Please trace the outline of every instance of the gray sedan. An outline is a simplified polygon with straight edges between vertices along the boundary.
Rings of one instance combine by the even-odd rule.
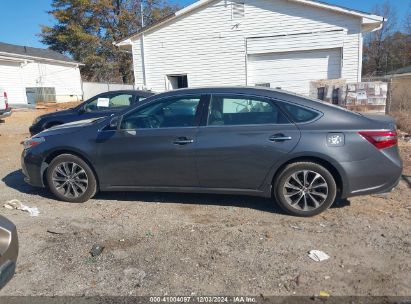
[[[393,119],[385,116],[368,117],[311,99],[277,90],[258,88],[233,87],[225,88],[184,89],[156,95],[149,98],[144,102],[111,117],[59,126],[43,132],[26,141],[22,157],[22,167],[28,183],[35,186],[48,187],[58,199],[70,202],[85,202],[98,191],[153,191],[240,194],[273,198],[285,211],[297,216],[314,216],[329,208],[336,199],[390,191],[397,185],[402,171],[402,165],[397,146],[397,135]]]

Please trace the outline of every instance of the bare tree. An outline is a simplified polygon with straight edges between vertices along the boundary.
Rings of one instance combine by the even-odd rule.
[[[411,35],[411,3],[410,3],[407,14],[404,21],[404,30],[406,34]]]
[[[41,41],[52,49],[69,55],[74,59],[85,64],[81,68],[83,78],[92,81],[113,81],[127,83],[133,82],[132,57],[129,52],[125,52],[114,46],[113,43],[131,35],[142,28],[141,21],[141,0],[51,0],[52,10],[47,13],[54,19],[54,24],[50,26],[43,26],[40,33]],[[177,6],[173,5],[167,0],[144,0],[144,18],[146,25],[152,24],[177,10]]]
[[[384,3],[376,5],[373,12],[378,15],[383,16],[385,20],[383,26],[380,30],[370,33],[365,37],[364,54],[364,74],[371,76],[380,76],[385,74],[389,70],[390,53],[392,45],[392,38],[397,26],[397,14],[395,9],[390,2],[386,1]]]

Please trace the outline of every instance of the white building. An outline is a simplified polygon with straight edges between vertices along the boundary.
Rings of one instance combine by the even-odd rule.
[[[8,95],[9,104],[19,104],[34,103],[40,101],[54,101],[61,102],[82,100],[82,94],[81,79],[79,67],[80,64],[65,56],[52,50],[13,45],[0,42],[0,87],[4,88]]]
[[[186,86],[193,87],[205,86],[240,85],[277,87],[303,94],[309,94],[309,83],[314,80],[343,78],[350,82],[361,81],[363,33],[379,29],[384,21],[382,17],[315,1],[305,0],[217,0],[200,0],[153,25],[118,43],[117,46],[132,48],[136,87],[143,87],[159,92]]]

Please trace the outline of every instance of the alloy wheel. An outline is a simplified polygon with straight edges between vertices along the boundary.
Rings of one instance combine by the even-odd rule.
[[[83,195],[87,191],[89,180],[86,171],[78,164],[74,162],[62,162],[56,166],[52,173],[52,179],[53,185],[58,192],[66,197],[77,198]]]
[[[322,206],[327,199],[329,191],[328,185],[324,177],[317,172],[309,170],[303,170],[292,173],[286,181],[283,188],[283,192],[286,202],[292,207],[298,210],[305,211],[309,211],[317,209]]]

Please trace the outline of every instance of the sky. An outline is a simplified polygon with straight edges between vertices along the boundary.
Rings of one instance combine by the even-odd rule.
[[[53,23],[53,19],[46,12],[51,9],[51,0],[0,0],[0,11],[2,12],[0,20],[0,42],[37,47],[47,47],[40,42],[38,35],[41,30],[40,25],[48,25]],[[321,1],[367,12],[371,12],[375,5],[385,0],[323,0]],[[403,19],[406,13],[411,7],[411,0],[387,0],[396,8],[399,19]],[[196,1],[194,0],[169,0],[170,2],[175,3],[181,6],[186,6]]]

